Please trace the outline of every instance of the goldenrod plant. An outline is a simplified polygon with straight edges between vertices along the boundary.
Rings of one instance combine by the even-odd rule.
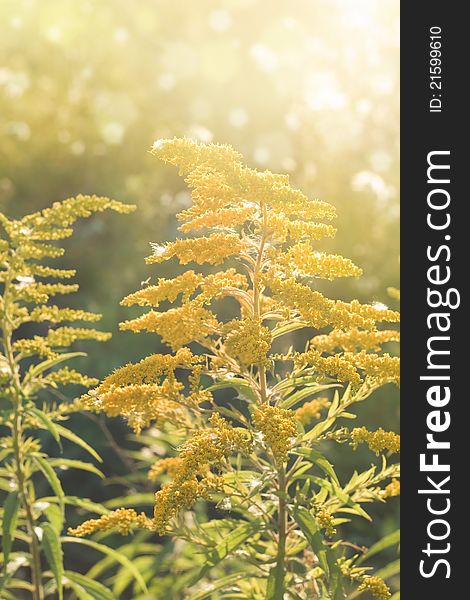
[[[315,241],[334,235],[335,208],[326,202],[310,199],[289,184],[288,176],[254,170],[243,164],[241,155],[229,146],[199,144],[188,139],[158,140],[151,151],[158,158],[177,167],[191,190],[193,204],[177,216],[184,236],[166,244],[152,244],[151,265],[172,259],[186,268],[170,279],[159,278],[126,297],[121,304],[149,309],[120,325],[123,331],[156,333],[170,350],[118,368],[82,399],[88,409],[125,418],[136,435],[149,439],[143,430],[157,431],[167,453],[156,456],[148,476],[157,485],[153,516],[127,506],[89,520],[69,532],[80,537],[95,532],[144,530],[184,540],[194,548],[182,589],[178,582],[166,597],[196,600],[221,598],[337,600],[369,593],[379,600],[392,597],[388,584],[366,565],[367,559],[385,548],[398,545],[397,533],[390,534],[367,552],[341,536],[345,523],[354,518],[371,519],[366,509],[369,502],[383,502],[399,493],[399,464],[388,460],[399,451],[399,435],[388,431],[346,426],[356,418],[355,408],[386,383],[399,384],[399,359],[381,348],[398,341],[396,325],[400,315],[384,305],[330,299],[317,289],[317,283],[341,277],[359,277],[362,270],[349,259],[316,250]],[[364,444],[381,462],[341,482],[327,455],[335,444],[348,453]],[[205,523],[198,508],[205,500],[209,513]],[[396,573],[395,566],[383,575]]]
[[[106,198],[94,196],[77,196],[16,220],[10,219],[0,212],[0,380],[2,436],[0,440],[0,488],[2,496],[2,573],[0,581],[0,597],[7,599],[30,597],[37,600],[47,597],[63,598],[63,587],[74,590],[78,597],[97,589],[106,598],[104,586],[70,570],[64,570],[62,544],[70,540],[63,536],[65,508],[68,504],[106,512],[104,508],[79,497],[69,496],[63,491],[60,475],[61,469],[78,469],[101,475],[94,464],[62,456],[50,457],[42,446],[48,434],[62,450],[62,439],[75,443],[99,462],[100,456],[82,438],[67,427],[68,416],[81,409],[78,400],[69,401],[62,391],[62,386],[75,385],[90,387],[98,382],[66,364],[84,354],[67,350],[74,342],[82,340],[106,341],[111,335],[88,326],[74,326],[73,322],[91,323],[99,320],[102,315],[53,303],[52,298],[77,291],[78,284],[66,282],[75,276],[75,270],[51,267],[51,260],[63,255],[64,249],[56,243],[70,236],[76,219],[109,209],[122,213],[129,213],[134,207]]]

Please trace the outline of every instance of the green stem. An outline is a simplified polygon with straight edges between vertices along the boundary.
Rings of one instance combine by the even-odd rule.
[[[276,558],[275,575],[275,587],[274,598],[277,600],[283,600],[284,596],[285,563],[286,553],[287,527],[286,493],[287,491],[285,469],[282,465],[278,470],[279,497],[278,506],[278,545]]]
[[[9,306],[9,293],[10,281],[6,279],[4,293],[4,318],[2,322],[3,340],[3,347],[11,375],[13,391],[14,413],[12,431],[12,439],[15,462],[15,470],[18,486],[18,492],[21,503],[25,512],[28,531],[30,537],[31,571],[33,590],[33,600],[44,600],[42,581],[39,542],[34,529],[35,522],[28,494],[26,476],[23,468],[22,443],[23,435],[22,412],[22,404],[23,394],[20,381],[19,374],[12,347],[12,328],[10,323]]]

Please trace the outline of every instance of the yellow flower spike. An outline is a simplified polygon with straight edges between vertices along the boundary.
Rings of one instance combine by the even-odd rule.
[[[262,325],[260,319],[248,318],[247,319],[235,320],[229,322],[224,325],[223,330],[226,352],[231,356],[246,365],[259,364],[268,365],[268,361],[267,354],[271,345],[272,336],[269,328]]]
[[[272,451],[277,464],[280,465],[287,460],[288,453],[297,434],[296,416],[294,411],[288,409],[284,409],[266,404],[264,404],[254,409],[253,414],[253,422],[257,430],[263,434],[265,443]]]
[[[400,335],[398,331],[392,330],[360,330],[356,327],[352,327],[347,330],[333,330],[330,334],[317,336],[311,341],[311,346],[321,352],[333,353],[337,350],[344,350],[350,352],[354,352],[362,350],[372,350],[379,351],[383,343],[394,341],[399,341]]]
[[[332,537],[336,534],[336,530],[333,525],[334,518],[326,509],[321,509],[316,512],[315,517],[319,526],[325,529],[325,532],[328,537]]]
[[[174,257],[178,258],[179,262],[183,265],[194,262],[200,265],[204,263],[215,265],[223,263],[226,259],[239,253],[244,248],[244,244],[238,235],[230,233],[215,233],[209,236],[204,236],[197,238],[178,239],[174,242],[170,242],[164,245],[153,245],[153,254],[146,259],[147,264],[159,263]]]
[[[373,432],[368,431],[364,426],[359,428],[355,428],[350,432],[351,444],[355,450],[360,443],[366,443],[370,449],[378,455],[381,452],[386,450],[392,453],[400,453],[400,436],[393,432],[388,432],[380,428]]]
[[[91,534],[97,531],[107,531],[115,528],[120,534],[127,535],[134,528],[146,529],[150,530],[154,529],[152,521],[143,512],[139,514],[133,509],[120,508],[102,516],[97,519],[91,519],[84,522],[76,528],[69,528],[67,533],[79,537],[83,537]]]
[[[309,242],[302,242],[293,246],[284,253],[281,254],[278,259],[279,264],[285,267],[291,272],[294,270],[298,272],[299,276],[318,277],[331,280],[338,277],[348,277],[352,276],[357,277],[362,274],[362,270],[358,267],[349,259],[340,256],[327,254],[315,251]]]
[[[395,497],[400,495],[400,482],[398,479],[394,478],[384,489],[384,498],[386,498]]]
[[[367,590],[378,600],[387,600],[391,597],[391,593],[390,589],[383,580],[383,579],[377,576],[370,576],[366,575],[362,577],[360,586],[358,588],[358,592],[366,591]]]

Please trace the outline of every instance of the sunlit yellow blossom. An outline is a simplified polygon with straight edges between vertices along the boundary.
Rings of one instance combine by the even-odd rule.
[[[316,512],[315,517],[320,527],[325,529],[325,532],[328,537],[332,537],[336,534],[336,530],[333,525],[334,518],[326,509],[321,509]]]
[[[282,213],[277,213],[273,212],[268,215],[268,227],[276,239],[281,242],[290,239],[296,241],[301,241],[302,239],[317,240],[326,237],[334,237],[336,230],[333,226],[327,224],[296,220],[292,220]]]
[[[209,302],[213,299],[222,297],[230,293],[233,288],[238,289],[244,289],[248,288],[246,276],[240,273],[237,273],[235,269],[231,268],[224,271],[206,276],[200,285],[201,289],[201,293],[198,297],[198,300],[205,302]]]
[[[215,265],[221,264],[229,257],[238,254],[244,246],[243,242],[238,235],[229,233],[215,233],[211,235],[195,238],[179,239],[161,246],[154,245],[154,253],[145,260],[149,264],[162,262],[176,256],[182,265],[192,262],[199,264],[207,263]]]
[[[313,349],[310,349],[304,353],[301,353],[294,356],[294,363],[297,368],[306,367],[314,367],[318,374],[336,379],[343,382],[349,382],[356,386],[361,383],[361,378],[354,364],[347,358],[340,355],[336,355],[325,357],[321,356],[321,353]]]
[[[370,354],[363,351],[357,354],[346,354],[349,358],[357,367],[364,371],[365,375],[370,378],[376,383],[384,384],[382,383],[392,382],[398,385],[400,381],[400,358],[392,356],[386,353],[382,354]]]
[[[199,144],[191,139],[183,138],[176,138],[172,139],[167,139],[157,140],[152,147],[151,153],[166,162],[179,167],[181,174],[185,174],[199,165],[205,165],[209,168],[219,168],[222,172],[225,166],[234,162],[239,162],[242,158],[241,154],[235,151],[231,146],[214,144],[207,145]]]
[[[389,588],[383,580],[383,579],[377,576],[372,576],[366,575],[362,577],[360,586],[358,587],[358,591],[360,592],[368,590],[377,600],[387,600],[391,597],[391,593]]]
[[[73,321],[77,320],[86,321],[97,321],[101,319],[101,314],[93,313],[87,311],[67,308],[63,308],[53,305],[42,305],[34,308],[29,315],[29,320],[38,322],[49,321],[53,323],[57,323],[65,321]]]
[[[87,408],[104,412],[109,416],[122,416],[126,418],[130,426],[137,432],[154,421],[160,424],[168,422],[180,425],[189,425],[189,419],[187,411],[184,405],[185,399],[181,392],[184,386],[180,383],[166,379],[161,385],[152,384],[130,385],[123,387],[111,387],[99,395],[93,392],[83,397],[84,404]]]
[[[75,370],[68,367],[65,367],[49,373],[43,380],[47,383],[66,385],[69,384],[80,385],[85,387],[89,387],[98,383],[96,378],[89,377]]]
[[[119,327],[123,330],[127,330],[136,332],[144,330],[157,333],[162,337],[163,341],[176,350],[185,344],[195,341],[203,341],[205,337],[217,330],[218,326],[217,320],[211,312],[201,306],[198,301],[186,303],[181,307],[162,312],[151,311],[135,319],[121,323]]]
[[[330,401],[325,397],[319,397],[305,403],[295,411],[296,417],[300,422],[304,425],[308,424],[311,420],[315,419],[319,419],[321,415],[321,410],[329,405]]]
[[[164,301],[174,302],[181,293],[183,302],[188,301],[191,296],[203,280],[203,276],[190,270],[172,279],[166,279],[160,278],[157,285],[146,287],[125,297],[121,302],[122,305],[129,306],[133,305],[158,307],[159,304]]]
[[[96,389],[96,393],[100,393],[114,387],[123,387],[135,384],[146,384],[157,383],[163,375],[171,377],[177,368],[191,368],[193,364],[197,363],[200,359],[192,354],[188,348],[180,348],[174,355],[170,354],[155,354],[145,358],[135,364],[128,364],[118,369],[113,373],[104,379],[100,386]]]
[[[234,320],[226,323],[223,328],[223,332],[225,335],[225,344],[226,352],[231,356],[237,359],[242,363],[247,365],[256,364],[268,364],[267,354],[270,348],[272,335],[269,329],[261,324],[260,320],[253,318],[246,318],[248,319]]]
[[[253,410],[253,421],[256,428],[263,434],[266,445],[271,449],[277,463],[280,464],[287,460],[288,453],[292,445],[293,440],[297,435],[296,416],[294,411],[288,409],[284,409],[267,404],[263,404]]]
[[[399,341],[400,335],[398,331],[392,330],[360,330],[354,327],[345,330],[335,330],[327,335],[320,335],[315,337],[311,343],[312,347],[321,352],[333,353],[337,350],[344,350],[350,352],[354,352],[362,350],[380,350],[381,344],[391,341]]]
[[[400,495],[400,482],[398,479],[394,478],[384,489],[384,498],[395,497]]]
[[[302,276],[318,277],[331,280],[338,277],[360,276],[363,271],[350,260],[340,256],[327,254],[315,251],[310,243],[306,242],[301,242],[293,246],[283,253],[278,256],[278,263],[291,271],[295,270]]]
[[[165,473],[169,475],[170,477],[174,477],[180,469],[182,464],[182,459],[178,457],[170,457],[157,460],[151,467],[148,474],[148,478],[153,481],[157,479],[161,474]]]
[[[68,533],[78,537],[83,537],[91,534],[97,531],[106,531],[112,529],[116,529],[120,534],[127,535],[134,528],[140,528],[152,530],[154,527],[152,521],[143,512],[139,514],[133,509],[120,508],[102,516],[97,519],[91,519],[83,523],[76,528],[69,528]]]
[[[381,428],[373,432],[368,431],[364,426],[359,428],[354,428],[350,434],[352,448],[357,448],[360,443],[366,443],[370,449],[378,455],[385,450],[394,453],[400,452],[400,436],[393,432],[389,432],[385,431]]]
[[[231,427],[227,421],[215,413],[208,419],[213,428],[196,431],[193,435],[180,449],[179,456],[180,462],[175,467],[173,481],[156,493],[154,516],[156,529],[162,531],[166,528],[170,520],[183,508],[188,508],[200,497],[204,497],[211,491],[220,485],[220,479],[210,473],[209,468],[222,469],[225,461],[233,451],[251,452],[251,444],[244,431]],[[202,479],[197,479],[201,474],[205,474]]]
[[[224,208],[212,211],[208,211],[194,218],[190,221],[180,226],[179,230],[184,233],[205,228],[214,229],[230,229],[242,224],[253,217],[254,211],[253,207],[246,207],[242,206],[234,208]]]
[[[400,314],[387,308],[382,305],[377,305],[361,304],[356,300],[349,302],[336,301],[332,314],[332,322],[336,327],[345,328],[344,323],[358,327],[370,328],[374,327],[376,322],[399,322],[400,318]]]
[[[220,488],[221,484],[221,478],[216,476],[211,476],[201,480],[193,479],[184,480],[177,485],[173,483],[166,485],[155,494],[155,501],[153,526],[159,533],[163,533],[168,526],[170,521],[174,517],[182,510],[192,507],[198,498],[207,498],[210,493]]]
[[[270,289],[276,301],[298,311],[302,319],[308,324],[316,328],[320,328],[329,324],[329,312],[334,303],[319,292],[312,289],[306,285],[302,284],[291,278],[282,279],[272,272],[263,277],[263,281]]]

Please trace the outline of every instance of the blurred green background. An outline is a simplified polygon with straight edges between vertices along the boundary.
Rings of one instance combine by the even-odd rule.
[[[103,328],[113,332],[113,340],[105,345],[86,344],[88,373],[101,377],[129,360],[136,360],[159,348],[156,337],[118,332],[117,323],[130,317],[130,311],[119,306],[119,301],[150,276],[169,274],[162,267],[148,268],[143,259],[149,252],[148,242],[172,239],[176,232],[175,213],[189,203],[188,192],[175,170],[159,163],[146,152],[156,138],[185,135],[205,142],[230,143],[243,153],[248,165],[290,174],[293,185],[336,206],[339,214],[337,237],[321,247],[350,257],[365,270],[362,279],[328,284],[322,288],[331,297],[396,304],[387,297],[386,287],[398,285],[399,223],[398,205],[399,81],[399,0],[199,0],[195,2],[151,0],[0,0],[0,209],[12,217],[43,208],[52,202],[80,193],[95,193],[137,204],[138,210],[131,216],[104,214],[78,224],[75,236],[66,242],[67,253],[62,262],[77,269],[81,290],[72,303],[104,314]],[[127,474],[130,467],[118,449],[127,445],[127,428],[117,420],[107,424],[78,416],[75,426],[106,455],[105,472],[112,478]],[[398,428],[397,392],[389,385],[361,409],[361,423],[391,429]],[[69,493],[79,493],[98,500],[123,492],[123,481],[106,487],[100,480],[69,474],[63,479]],[[396,527],[397,499],[377,509],[376,537]],[[359,456],[366,467],[372,456],[340,450],[343,475],[349,476]],[[370,525],[358,522],[355,533],[358,543],[371,543]]]

